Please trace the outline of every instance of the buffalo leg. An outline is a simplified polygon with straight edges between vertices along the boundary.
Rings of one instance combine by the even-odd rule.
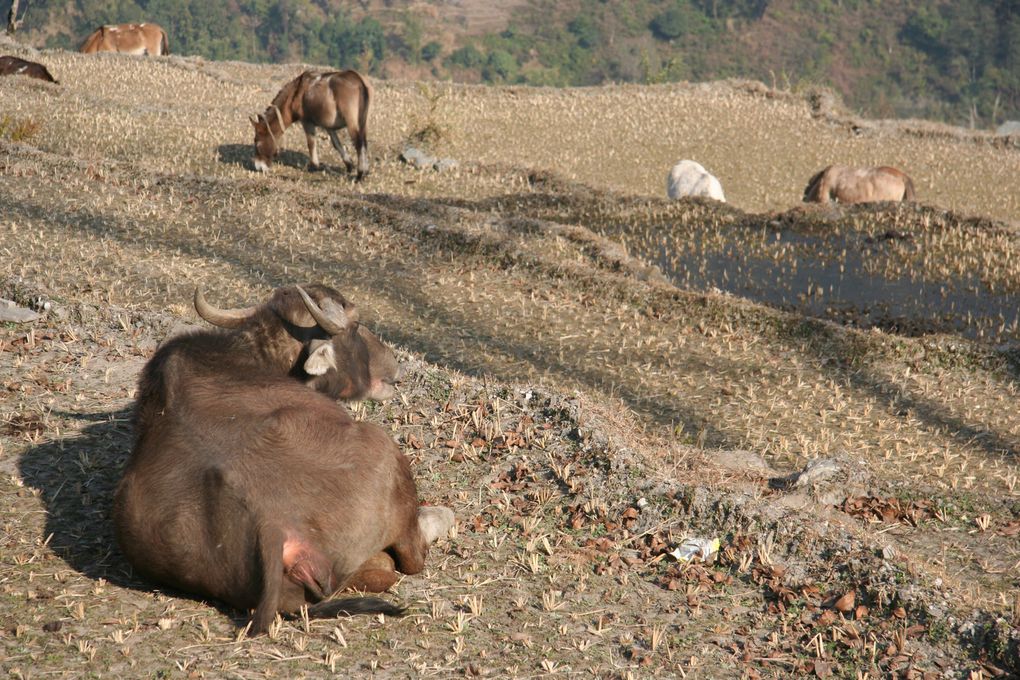
[[[426,506],[418,508],[417,519],[392,548],[398,570],[405,574],[415,574],[420,572],[424,567],[425,556],[429,545],[449,530],[454,525],[454,514],[449,508],[438,506]]]
[[[348,579],[345,588],[365,592],[383,592],[390,588],[398,579],[393,558],[387,552],[380,552],[360,566],[358,571]]]
[[[455,519],[452,509],[441,506],[423,506],[418,509],[418,526],[426,545],[430,545],[447,532],[454,525]]]
[[[347,169],[348,173],[352,172],[355,168],[355,164],[340,140],[336,130],[329,130],[328,132],[332,145],[339,153]]]

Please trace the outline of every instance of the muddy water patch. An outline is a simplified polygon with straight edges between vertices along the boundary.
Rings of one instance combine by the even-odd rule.
[[[934,232],[889,229],[825,231],[778,224],[759,226],[734,225],[715,231],[699,230],[670,237],[660,236],[645,257],[657,264],[676,285],[697,291],[717,289],[783,309],[866,328],[875,327],[911,336],[933,333],[952,333],[996,343],[1020,339],[1020,293],[1017,279],[1009,280],[1009,274],[981,264],[982,252],[970,254],[977,266],[967,266],[965,252],[955,256],[945,238]]]

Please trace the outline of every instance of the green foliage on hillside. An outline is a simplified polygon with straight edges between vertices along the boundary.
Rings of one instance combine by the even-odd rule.
[[[471,37],[457,25],[408,8],[409,3],[389,0],[377,12],[368,0],[356,5],[338,0],[64,0],[50,3],[30,3],[24,29],[28,36],[39,35],[47,46],[74,48],[99,24],[147,20],[164,24],[175,52],[212,58],[278,62],[300,61],[358,68],[380,76],[404,64],[438,78],[547,85],[590,85],[609,81],[648,82],[746,77],[781,86],[828,85],[839,91],[850,106],[870,115],[926,117],[985,126],[1020,117],[1020,0],[572,0],[533,0],[509,16],[505,30]]]

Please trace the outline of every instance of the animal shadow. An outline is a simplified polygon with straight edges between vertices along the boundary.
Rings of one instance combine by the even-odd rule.
[[[255,168],[252,160],[253,152],[253,145],[233,144],[224,144],[217,147],[218,161],[224,164],[237,166],[255,172]],[[279,165],[305,171],[309,162],[308,155],[292,150],[284,149],[274,160],[274,165]],[[341,167],[337,169],[331,169],[328,171],[347,175],[346,168]],[[320,171],[328,166],[322,164]]]
[[[186,594],[158,587],[136,576],[117,544],[113,528],[112,511],[114,493],[130,454],[133,443],[132,412],[130,408],[115,411],[87,413],[53,412],[64,418],[91,422],[81,432],[33,447],[24,453],[18,461],[20,476],[26,485],[39,491],[46,513],[44,536],[49,536],[49,547],[73,569],[89,579],[103,579],[115,586],[150,592],[157,590],[180,597],[193,597]],[[244,625],[247,615],[218,602],[206,602],[239,625]]]
[[[128,457],[132,443],[130,409],[108,412],[82,413],[56,412],[64,418],[91,421],[78,435],[65,437],[33,447],[23,454],[18,463],[20,475],[26,485],[38,490],[46,509],[45,536],[51,536],[49,547],[73,568],[89,578],[101,578],[119,585],[136,587],[141,584],[132,577],[126,561],[117,548],[112,527],[111,510],[114,491]]]

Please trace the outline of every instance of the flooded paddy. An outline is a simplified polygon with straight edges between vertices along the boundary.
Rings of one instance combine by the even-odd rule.
[[[861,328],[877,328],[908,336],[945,332],[993,344],[1020,341],[1020,228],[1017,224],[965,216],[929,205],[884,203],[852,206],[801,205],[781,213],[752,214],[709,200],[689,199],[673,202],[629,197],[599,192],[570,192],[550,181],[540,185],[555,191],[476,202],[473,206],[584,226],[625,246],[628,253],[658,267],[668,280],[684,290],[705,291],[719,290],[778,308]]]
[[[1020,296],[1015,285],[1002,285],[980,268],[933,266],[936,249],[924,233],[892,229],[824,231],[804,226],[773,223],[760,226],[734,225],[725,238],[710,233],[661,238],[659,247],[646,255],[674,282],[685,289],[706,290],[717,289],[787,310],[865,328],[874,327],[911,336],[933,333],[956,333],[966,337],[996,343],[1020,339]]]

